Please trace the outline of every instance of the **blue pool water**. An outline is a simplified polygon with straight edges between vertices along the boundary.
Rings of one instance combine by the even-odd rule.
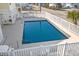
[[[36,43],[39,42],[51,41],[58,40],[63,40],[68,38],[62,33],[54,26],[50,24],[47,20],[37,20],[35,21],[25,21],[24,24],[23,37],[22,44]]]

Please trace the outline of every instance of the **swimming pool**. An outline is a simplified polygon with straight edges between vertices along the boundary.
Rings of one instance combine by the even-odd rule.
[[[69,38],[66,36],[54,26],[51,24],[46,20],[38,20],[32,21],[34,20],[30,21],[24,21],[24,26],[23,33],[23,37],[22,44],[36,43],[39,42],[51,41],[62,40]]]

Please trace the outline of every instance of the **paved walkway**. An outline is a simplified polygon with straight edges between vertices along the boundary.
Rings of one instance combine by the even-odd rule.
[[[18,47],[22,45],[22,38],[23,26],[23,20],[16,20],[16,23],[11,25],[6,25],[2,26],[3,33],[4,39],[3,45],[4,43],[4,45],[8,45],[9,47],[16,48],[20,48]]]

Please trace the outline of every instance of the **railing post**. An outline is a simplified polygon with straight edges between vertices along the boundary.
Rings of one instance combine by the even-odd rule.
[[[58,45],[57,52],[57,56],[64,56],[65,46],[65,44],[60,44],[62,45]]]

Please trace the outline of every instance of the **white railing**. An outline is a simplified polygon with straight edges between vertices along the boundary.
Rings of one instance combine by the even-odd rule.
[[[23,17],[45,17],[45,13],[43,11],[39,12],[41,11],[29,11],[21,13],[23,14]]]
[[[26,56],[24,55],[29,56],[45,56],[53,54],[51,55],[57,55],[57,46],[45,47],[44,46],[42,47],[32,48],[28,49],[24,49],[16,50],[13,52],[15,56],[19,55],[20,56]]]
[[[79,42],[77,43],[66,44],[65,47],[64,56],[79,56]]]
[[[50,46],[45,46],[37,47],[29,48],[19,49],[8,52],[3,52],[5,53],[1,52],[3,53],[0,52],[0,56],[79,56],[79,42],[77,43],[70,43],[58,45],[52,46],[54,45]]]
[[[69,31],[79,36],[79,26],[76,25],[70,22],[69,22],[62,18],[55,15],[53,15],[47,12],[45,12],[46,18],[50,19],[60,24]]]
[[[19,49],[11,51],[12,52],[8,52],[2,53],[4,52],[0,53],[0,55],[5,56],[62,56],[63,52],[63,49],[64,45],[60,45],[52,46],[54,45],[50,46],[43,46],[30,48]]]

